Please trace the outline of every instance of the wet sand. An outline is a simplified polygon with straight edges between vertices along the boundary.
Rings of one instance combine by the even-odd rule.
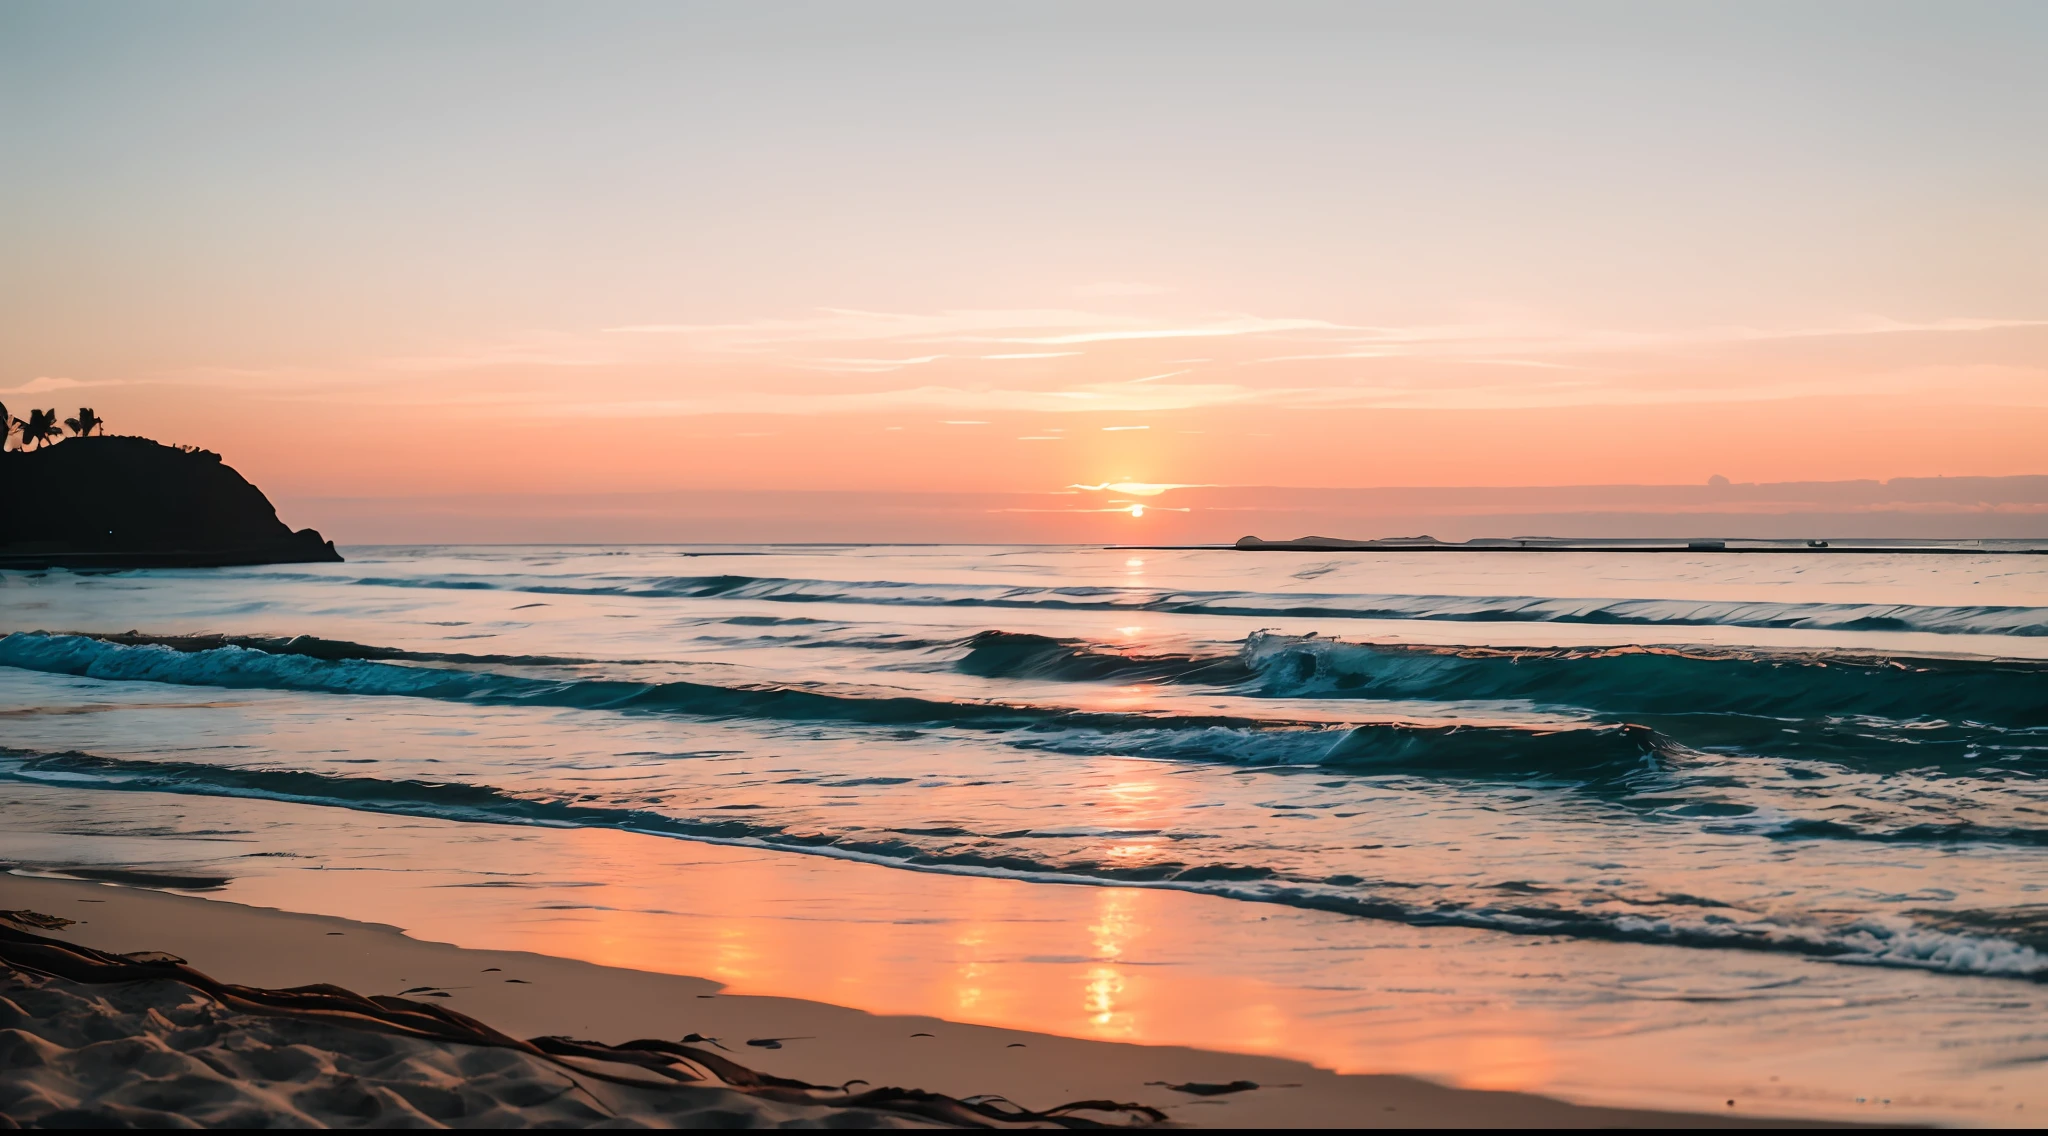
[[[722,991],[1103,1042],[1255,1054],[1349,1074],[1401,1074],[1456,1088],[1525,1093],[1609,1108],[1885,1123],[2005,1125],[2039,1108],[2038,985],[1733,952],[1512,936],[1458,927],[1419,927],[1149,888],[1051,886],[1017,880],[915,872],[813,855],[596,830],[466,824],[274,802],[130,792],[83,795],[55,786],[8,785],[0,862],[19,871],[134,883],[253,906],[406,928],[409,938],[722,983]],[[337,980],[310,967],[280,981]],[[1168,1070],[1139,1081],[1197,1076]]]
[[[1526,1094],[1453,1089],[1402,1076],[1342,1075],[1281,1058],[1076,1039],[912,1016],[886,1016],[800,999],[730,995],[707,979],[610,967],[531,953],[466,949],[412,939],[395,928],[106,884],[0,875],[0,907],[38,911],[80,921],[51,935],[106,951],[169,951],[223,981],[278,988],[325,982],[373,995],[427,987],[446,1005],[516,1036],[567,1035],[614,1043],[642,1037],[678,1039],[691,1032],[717,1038],[742,1062],[761,1071],[828,1085],[859,1077],[872,1083],[917,1087],[962,1097],[995,1093],[1034,1109],[1088,1097],[1135,1101],[1161,1108],[1175,1123],[1205,1126],[1346,1126],[1693,1127],[1765,1123],[1749,1117],[1588,1108]],[[1168,1085],[1256,1082],[1259,1088],[1212,1096],[1176,1091]],[[748,1044],[777,1038],[779,1047]],[[491,1123],[508,1121],[501,1108]]]

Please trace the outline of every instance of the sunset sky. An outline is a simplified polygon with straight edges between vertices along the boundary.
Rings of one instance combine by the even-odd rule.
[[[1075,512],[1124,507],[1169,486],[1516,486],[2048,474],[2048,6],[2037,3],[883,3],[30,3],[0,6],[0,402],[96,408],[115,429],[214,448],[279,499],[713,491],[1065,494]]]

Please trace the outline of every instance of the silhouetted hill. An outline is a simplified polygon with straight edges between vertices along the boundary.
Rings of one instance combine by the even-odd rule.
[[[342,560],[332,545],[311,528],[294,532],[282,523],[265,495],[212,452],[176,448],[138,437],[75,437],[39,450],[0,453],[0,567],[196,567]]]

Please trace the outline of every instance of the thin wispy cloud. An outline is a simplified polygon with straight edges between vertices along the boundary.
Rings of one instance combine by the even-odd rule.
[[[15,387],[9,388],[0,388],[0,396],[25,396],[105,384],[90,383],[72,378],[41,376]]]
[[[1278,332],[1313,330],[1317,331],[1340,330],[1342,326],[1319,320],[1293,319],[1239,320],[1219,325],[1080,332],[1043,336],[1014,336],[987,338],[965,337],[971,341],[1053,345],[1129,341],[1246,336]]]
[[[936,354],[898,359],[824,359],[805,361],[795,365],[805,369],[828,372],[849,373],[890,373],[907,367],[933,363],[950,357],[942,354]]]
[[[1130,317],[1068,309],[963,310],[926,313],[894,313],[824,307],[808,317],[776,318],[721,324],[670,323],[625,325],[603,328],[604,335],[681,337],[728,343],[777,343],[882,340],[934,340],[952,336],[984,342],[997,333],[1142,326],[1146,321]]]
[[[1363,359],[1404,358],[1411,353],[1386,349],[1375,349],[1320,353],[1312,353],[1264,357],[1246,361],[1252,364]]]
[[[2034,405],[2048,373],[2007,352],[2006,371],[1910,368],[1927,360],[1902,360],[1880,376],[1866,347],[1821,372],[1802,362],[1792,372],[1763,363],[1769,344],[1819,339],[2039,331],[2048,320],[1964,317],[1919,320],[1861,317],[1778,328],[1736,326],[1643,330],[1540,327],[1532,323],[1341,324],[1323,319],[1231,313],[1183,320],[1054,308],[893,313],[834,308],[801,317],[732,323],[627,325],[600,332],[551,332],[341,365],[260,370],[211,368],[156,380],[248,385],[287,382],[274,399],[347,399],[372,386],[393,405],[503,407],[506,411],[659,417],[732,414],[821,415],[900,411],[989,417],[1015,413],[1145,415],[1237,406],[1297,410],[1501,410],[1577,406],[1647,406],[1771,401],[1836,394],[1931,391],[1957,385],[1956,395],[1995,405]],[[1230,381],[1193,382],[1177,362],[1227,367]],[[18,399],[79,383],[49,377],[1,393]],[[1209,357],[1186,359],[1173,346],[1192,337],[1215,347]],[[931,380],[903,385],[887,377],[914,368]],[[1038,425],[1018,439],[1045,440],[1059,432]],[[1048,349],[976,351],[989,342]],[[551,374],[575,373],[573,396]],[[523,372],[531,378],[507,384],[501,376]]]
[[[929,386],[865,392],[709,391],[673,398],[584,399],[567,405],[536,400],[533,411],[605,417],[740,414],[814,415],[924,409],[973,412],[1090,413],[1138,414],[1184,410],[1261,398],[1263,393],[1235,385],[1132,385],[1119,383],[1092,388],[1043,390],[987,389]]]
[[[1453,362],[1480,365],[1519,367],[1539,369],[1571,370],[1575,368],[1568,364],[1535,360],[1501,358],[1499,359],[1461,359],[1449,360]]]
[[[1922,332],[1967,332],[2048,327],[2048,319],[1995,319],[1963,317],[1928,321],[1902,321],[1878,316],[1832,328],[1825,327],[1784,332],[1760,332],[1759,338],[1786,338],[1847,335],[1879,335]]]
[[[1915,321],[1876,316],[1785,328],[1738,326],[1646,330],[1544,327],[1527,324],[1348,325],[1315,318],[1226,314],[1187,320],[1161,320],[1117,313],[1068,309],[966,310],[913,314],[825,308],[808,317],[725,324],[625,324],[589,334],[539,333],[519,339],[370,360],[368,370],[416,374],[529,368],[594,370],[723,359],[818,373],[862,375],[944,363],[954,367],[1021,361],[1083,360],[1086,344],[1132,352],[1155,343],[1199,339],[1229,346],[1220,362],[1240,368],[1317,363],[1428,361],[1447,364],[1565,370],[1628,356],[1798,340],[1917,334],[1960,334],[2048,328],[2044,319],[1957,317]],[[902,344],[910,352],[830,354],[833,345]],[[1051,350],[974,351],[975,344],[1055,348]],[[1160,357],[1157,364],[1216,362],[1214,355],[1197,359]],[[1186,373],[1170,370],[1127,382],[1154,382]],[[914,350],[949,345],[957,350]]]
[[[1070,484],[1066,489],[1090,492],[1112,492],[1138,496],[1156,496],[1174,490],[1194,488],[1208,488],[1213,486],[1200,483],[1155,483],[1127,481],[1092,484]]]

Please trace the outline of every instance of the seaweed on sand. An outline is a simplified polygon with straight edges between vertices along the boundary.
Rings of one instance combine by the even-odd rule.
[[[739,1091],[772,1102],[881,1110],[957,1127],[986,1128],[1051,1125],[1064,1128],[1103,1128],[1165,1121],[1165,1114],[1144,1105],[1103,1100],[1075,1101],[1044,1110],[1029,1110],[999,1097],[957,1098],[917,1089],[873,1087],[854,1093],[855,1080],[842,1086],[822,1086],[760,1072],[700,1047],[658,1039],[640,1039],[615,1045],[563,1037],[514,1038],[453,1009],[396,996],[365,996],[338,986],[322,984],[284,989],[268,989],[221,982],[166,953],[111,954],[28,931],[64,922],[24,911],[0,911],[0,968],[78,983],[105,984],[171,980],[198,990],[229,1009],[439,1042],[513,1050],[557,1065],[578,1075],[644,1089],[693,1085]],[[1085,1111],[1118,1116],[1122,1125],[1076,1115]],[[650,1074],[645,1077],[593,1066],[630,1067]]]

